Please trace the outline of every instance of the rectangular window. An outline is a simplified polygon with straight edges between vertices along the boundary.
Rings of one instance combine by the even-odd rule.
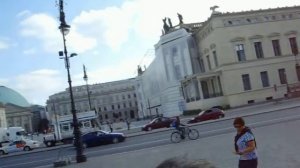
[[[209,70],[211,70],[211,63],[209,57],[209,55],[207,55],[206,58],[207,58],[207,62]]]
[[[296,65],[296,70],[298,81],[300,81],[300,65]]]
[[[278,71],[281,85],[282,84],[286,84],[287,82],[286,75],[284,67],[283,69],[278,69]]]
[[[213,53],[214,63],[215,61],[215,66],[218,67],[219,63],[218,65],[217,55],[216,51],[211,52]]]
[[[205,72],[205,68],[203,59],[201,57],[200,62],[200,68],[201,72]]]
[[[114,105],[110,106],[112,107],[112,110],[114,110]]]
[[[262,43],[260,42],[254,42],[254,44],[256,55],[258,59],[261,58],[265,57],[264,56],[262,47]]]
[[[238,61],[246,61],[245,53],[244,46],[243,44],[239,44],[235,46],[236,54],[237,52]]]
[[[298,53],[298,49],[297,44],[296,37],[291,37],[293,38],[289,38],[289,40],[291,48],[293,55],[297,55]]]
[[[243,84],[245,92],[247,90],[251,90],[251,87],[250,78],[249,74],[243,74],[242,77]]]
[[[276,56],[280,56],[281,54],[281,50],[279,40],[272,40],[272,44],[275,57]]]
[[[262,71],[264,72],[260,72],[262,84],[263,87],[269,87],[270,86],[269,82],[268,75],[267,71]]]

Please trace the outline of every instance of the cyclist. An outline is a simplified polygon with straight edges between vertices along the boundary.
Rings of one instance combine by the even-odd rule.
[[[179,116],[176,116],[176,119],[172,122],[171,126],[172,124],[172,128],[173,127],[181,133],[181,139],[185,139],[185,125],[180,123],[180,119]]]

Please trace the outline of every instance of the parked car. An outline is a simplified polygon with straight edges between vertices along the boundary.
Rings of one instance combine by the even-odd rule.
[[[150,131],[154,129],[165,128],[169,128],[171,124],[175,119],[175,118],[162,117],[158,117],[154,119],[150,122],[142,127],[142,131]]]
[[[216,108],[211,108],[211,109],[204,111],[200,112],[197,116],[192,119],[188,121],[188,124],[195,123],[203,121],[216,119],[225,117],[224,111],[220,109]]]
[[[124,134],[122,133],[110,133],[105,131],[99,130],[100,131],[95,131],[87,133],[81,136],[82,142],[84,148],[101,145],[113,143],[123,142],[126,138]]]
[[[38,148],[40,145],[41,144],[37,141],[35,141],[27,139],[22,139],[24,140],[15,141],[7,145],[0,148],[0,155],[8,154],[10,153],[22,151],[29,151],[35,149],[33,148]]]

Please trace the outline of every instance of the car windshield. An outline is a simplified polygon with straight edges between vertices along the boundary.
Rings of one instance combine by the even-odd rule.
[[[205,111],[201,111],[198,115],[198,116],[202,115]]]
[[[153,123],[157,122],[158,119],[156,119],[158,118],[154,119],[149,123]]]
[[[97,132],[104,134],[109,134],[109,132],[101,130]]]

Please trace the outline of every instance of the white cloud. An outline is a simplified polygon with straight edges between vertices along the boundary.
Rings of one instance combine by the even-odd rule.
[[[13,87],[17,90],[32,103],[35,104],[35,103],[39,104],[44,105],[46,100],[47,100],[48,96],[58,92],[64,90],[66,86],[65,81],[63,77],[58,71],[49,69],[40,69],[42,70],[38,70],[17,76],[12,83]]]
[[[114,62],[113,64],[103,67],[91,70],[87,67],[88,82],[89,84],[102,83],[130,78],[135,77],[137,74],[137,67],[139,60],[137,57],[134,56],[129,59],[125,59],[121,61]],[[73,82],[74,86],[78,85],[82,85],[86,83],[82,80],[83,76],[83,73],[81,73],[73,75]],[[126,57],[128,58],[128,56],[124,56]],[[135,57],[136,59],[132,58]]]
[[[52,17],[46,14],[41,13],[39,14],[35,14],[30,16],[23,20],[20,24],[22,29],[21,30],[21,35],[25,37],[29,37],[37,39],[41,41],[43,49],[48,52],[57,52],[57,51],[62,49],[62,36],[58,28],[59,23]],[[81,52],[85,52],[87,50],[95,48],[97,43],[95,39],[88,37],[84,36],[76,31],[76,28],[72,28],[70,32],[67,36],[67,44],[69,48],[70,46],[70,50],[74,50],[79,53]]]
[[[28,10],[24,10],[24,11],[19,12],[17,15],[18,18],[30,15],[32,13]]]
[[[0,86],[7,86],[8,82],[9,84],[9,79],[4,78],[0,78]]]
[[[28,55],[32,55],[38,52],[37,51],[35,48],[29,48],[31,49],[27,49],[23,51],[23,54]]]
[[[6,49],[10,46],[8,44],[2,41],[0,41],[0,50],[5,49]]]

